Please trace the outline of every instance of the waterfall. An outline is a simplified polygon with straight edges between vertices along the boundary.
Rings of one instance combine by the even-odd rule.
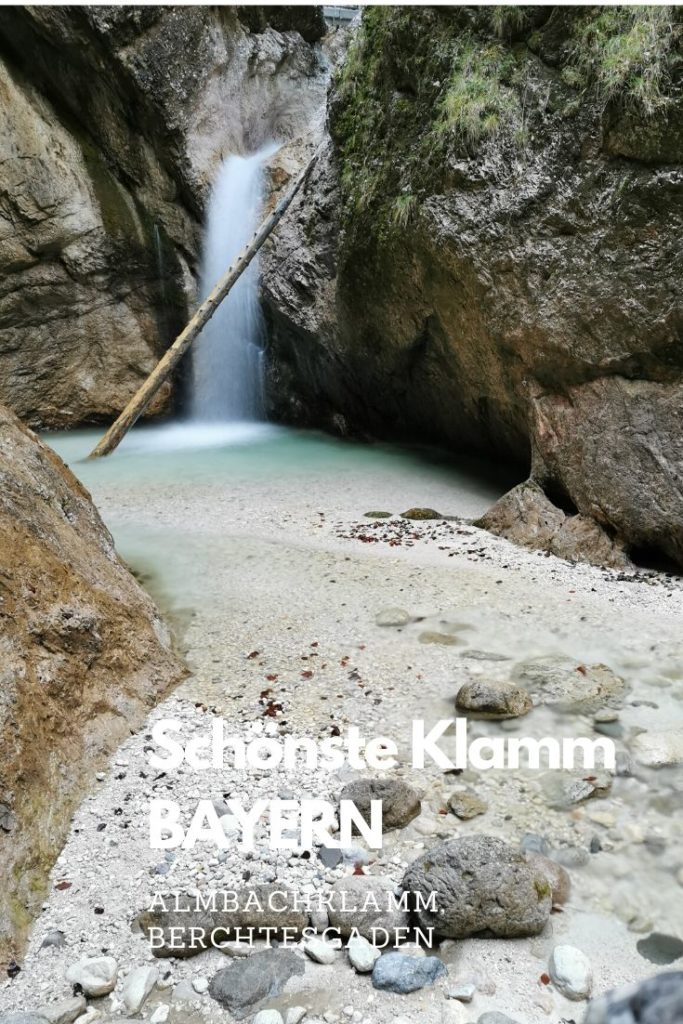
[[[258,298],[258,258],[256,256],[196,340],[192,364],[192,419],[204,422],[257,421],[263,417],[261,332],[262,321]],[[221,166],[209,201],[201,276],[201,300],[205,298],[256,230],[260,221],[263,196],[263,159],[273,150],[263,150],[248,157],[230,156]]]

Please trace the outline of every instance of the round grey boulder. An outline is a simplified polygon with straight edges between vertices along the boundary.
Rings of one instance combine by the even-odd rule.
[[[523,689],[510,683],[476,679],[464,684],[457,693],[455,701],[456,709],[464,712],[470,717],[492,720],[501,720],[521,717],[533,709],[532,697]]]
[[[380,800],[382,805],[382,828],[384,832],[403,827],[420,814],[421,802],[419,794],[407,783],[399,779],[359,778],[345,785],[340,795],[340,800],[348,800],[354,803],[366,822],[370,822],[371,801]]]
[[[542,871],[526,861],[525,855],[496,837],[477,835],[442,842],[417,859],[407,870],[402,881],[403,889],[412,894],[411,899],[421,928],[434,928],[435,934],[447,938],[460,938],[480,934],[507,938],[537,935],[542,931],[548,919],[552,904],[551,887]],[[434,893],[433,906],[428,903]]]

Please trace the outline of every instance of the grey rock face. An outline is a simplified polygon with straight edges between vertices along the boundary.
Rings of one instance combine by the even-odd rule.
[[[591,1002],[588,1008],[583,1024],[678,1024],[683,1018],[683,972],[678,971],[659,974],[637,985],[613,991]]]
[[[241,9],[214,8],[137,10],[3,8],[0,18],[0,183],[6,205],[0,217],[0,335],[0,399],[34,425],[57,427],[111,417],[121,410],[183,324],[194,301],[202,215],[208,188],[224,154],[254,151],[272,138],[297,142],[282,149],[273,163],[273,188],[285,185],[322,128],[329,69],[317,42],[321,34],[320,12]],[[157,413],[168,406],[170,391],[166,386],[150,412]]]
[[[245,960],[237,960],[216,973],[210,983],[209,994],[239,1020],[248,1015],[261,1000],[275,996],[282,992],[287,982],[291,977],[304,974],[305,966],[303,960],[290,950],[273,948],[257,952]]]
[[[368,823],[370,819],[371,801],[382,801],[382,826],[384,832],[403,827],[420,814],[421,802],[419,794],[407,783],[399,779],[388,778],[384,779],[362,778],[348,783],[341,792],[340,799],[352,801]]]
[[[436,957],[412,957],[397,953],[387,953],[377,960],[372,972],[372,984],[376,989],[385,990],[400,994],[407,994],[434,983],[439,978],[449,973],[444,963]]]
[[[395,929],[407,927],[409,914],[397,907],[394,898],[394,884],[390,879],[380,876],[359,875],[344,877],[337,880],[332,887],[329,914],[330,924],[339,930],[342,936],[348,937],[354,928],[364,937],[372,942],[374,937],[383,938],[382,932],[387,932],[392,943]]]
[[[350,428],[384,434],[398,422],[407,434],[433,437],[460,450],[464,444],[531,464],[531,478],[570,511],[550,527],[551,544],[562,557],[621,558],[609,541],[658,548],[683,561],[683,493],[679,484],[683,452],[683,356],[680,344],[681,218],[679,187],[681,96],[654,116],[625,102],[628,115],[608,112],[597,96],[575,90],[563,80],[563,61],[572,44],[572,19],[533,22],[510,45],[531,44],[519,68],[519,101],[529,133],[524,146],[524,174],[518,175],[520,150],[504,131],[473,144],[452,138],[438,160],[419,156],[433,151],[455,51],[464,28],[488,47],[493,40],[484,18],[445,10],[428,18],[416,8],[409,25],[388,11],[380,31],[366,37],[364,99],[342,80],[330,100],[331,145],[296,212],[264,261],[264,296],[270,319],[270,403],[278,412],[328,425],[342,415]],[[405,89],[422,100],[404,108]],[[602,529],[589,537],[591,521]]]
[[[436,910],[417,909],[417,917],[422,928],[432,927],[437,935],[456,939],[485,932],[500,937],[534,936],[542,931],[549,916],[552,902],[550,885],[544,876],[517,851],[498,838],[478,835],[442,842],[417,859],[406,871],[402,883],[403,890],[422,893],[424,901],[436,892]]]
[[[484,679],[477,679],[464,684],[457,693],[455,703],[457,709],[477,718],[497,720],[509,719],[526,715],[533,707],[533,703],[528,693],[520,687],[509,683],[488,681]]]

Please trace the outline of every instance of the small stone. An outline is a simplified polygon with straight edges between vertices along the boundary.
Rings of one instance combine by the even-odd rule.
[[[418,642],[428,645],[457,646],[463,644],[462,640],[452,634],[433,631],[423,631],[418,636]]]
[[[487,1011],[478,1018],[477,1024],[518,1024],[517,1021],[498,1011]]]
[[[376,625],[382,627],[402,627],[406,625],[411,621],[411,617],[408,612],[400,608],[393,607],[383,609],[376,615],[375,620]]]
[[[319,858],[325,867],[332,868],[336,867],[342,861],[342,851],[338,848],[321,846],[318,852]]]
[[[553,907],[560,907],[566,904],[571,892],[571,879],[569,874],[563,866],[555,861],[538,853],[526,853],[527,860],[547,881],[551,888],[552,900]]]
[[[619,712],[614,709],[604,708],[599,710],[594,714],[593,719],[594,723],[599,724],[611,724],[617,722],[619,719]]]
[[[254,946],[247,942],[236,941],[221,943],[217,948],[225,955],[237,959],[242,959],[251,956],[254,951]]]
[[[115,988],[118,974],[118,966],[116,960],[109,956],[86,958],[71,966],[66,973],[66,979],[70,984],[79,985],[86,996],[94,998],[109,994]]]
[[[351,963],[355,970],[359,973],[369,973],[373,968],[376,961],[381,955],[380,951],[375,947],[365,938],[361,936],[354,936],[349,941],[347,947],[348,956]]]
[[[634,756],[644,766],[654,768],[670,767],[683,764],[683,727],[661,731],[645,732],[636,736],[631,745]]]
[[[76,1024],[94,1024],[102,1019],[102,1012],[92,1006],[90,1006],[77,1020]]]
[[[276,1009],[268,1009],[258,1012],[253,1019],[253,1024],[284,1024],[281,1014]]]
[[[173,988],[172,998],[174,1003],[180,1003],[195,1002],[196,994],[189,980],[182,980]]]
[[[315,931],[320,932],[324,932],[329,926],[329,916],[326,909],[322,908],[314,908],[310,914],[310,922]]]
[[[464,1003],[468,1003],[472,1001],[476,992],[476,986],[471,983],[460,983],[447,986],[444,991],[445,996],[450,999],[454,999]]]
[[[407,510],[401,514],[401,518],[420,521],[423,520],[440,520],[446,517],[435,510],[427,507],[415,507]]]
[[[41,945],[41,949],[51,947],[62,948],[65,944],[65,937],[63,932],[58,929],[52,929],[46,933],[46,934]]]
[[[329,943],[322,939],[317,937],[311,937],[306,939],[303,946],[304,950],[309,957],[316,962],[322,964],[330,964],[334,962],[337,957],[337,949]]]
[[[254,952],[249,958],[235,960],[228,966],[219,970],[210,981],[209,992],[211,996],[239,1020],[248,1015],[252,1006],[266,998],[272,998],[280,993],[291,977],[305,974],[305,963],[294,951],[282,948],[271,948]]]
[[[47,1020],[49,1024],[71,1024],[85,1012],[87,1008],[86,1000],[81,994],[72,998],[65,999],[58,1002],[47,1005],[38,1009],[37,1014]]]
[[[131,971],[124,981],[122,989],[122,1000],[127,1010],[132,1014],[138,1013],[153,990],[159,978],[157,970],[150,966],[141,966]]]
[[[372,984],[377,989],[403,994],[412,992],[434,983],[438,978],[447,974],[447,968],[439,958],[433,956],[425,957],[412,957],[397,953],[387,953],[376,961],[372,974]]]
[[[465,790],[463,791],[457,791],[451,794],[448,799],[448,806],[450,811],[457,817],[462,820],[468,820],[485,813],[489,806],[471,790]]]
[[[341,791],[340,800],[351,801],[366,821],[370,821],[372,801],[380,801],[382,814],[382,832],[403,827],[420,814],[421,802],[419,794],[407,783],[400,779],[391,779],[361,778],[348,783]]]
[[[307,1012],[306,1007],[296,1006],[295,1007],[291,1007],[287,1010],[285,1018],[285,1024],[300,1024]]]
[[[330,923],[334,928],[338,929],[343,937],[349,937],[355,929],[363,936],[372,942],[377,936],[384,941],[386,932],[391,940],[396,933],[396,929],[406,927],[409,922],[408,914],[398,906],[398,902],[393,899],[395,892],[395,883],[385,876],[367,875],[353,875],[338,879],[332,886],[328,911]]]
[[[157,1007],[152,1014],[150,1018],[150,1024],[166,1024],[170,1014],[170,1007],[164,1004]]]
[[[545,837],[533,834],[526,834],[523,838],[520,845],[523,851],[528,852],[534,852],[546,855],[550,852],[551,848],[550,844]]]
[[[366,518],[380,519],[391,518],[392,514],[391,512],[383,511],[370,511],[363,514]]]
[[[590,962],[583,952],[575,947],[567,945],[559,945],[554,948],[549,961],[549,974],[555,986],[566,998],[576,1001],[586,999],[590,996],[593,983],[593,974]]]
[[[467,713],[469,717],[492,720],[501,720],[515,718],[525,715],[533,709],[533,703],[531,697],[525,690],[511,683],[495,682],[479,679],[468,682],[460,688],[455,700],[456,709]]]
[[[199,977],[192,980],[192,986],[195,992],[201,995],[207,992],[209,987],[209,980],[205,977]]]

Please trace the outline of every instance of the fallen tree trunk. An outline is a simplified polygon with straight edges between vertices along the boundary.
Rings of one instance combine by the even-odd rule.
[[[264,242],[276,226],[307,178],[317,157],[316,152],[289,192],[278,202],[272,212],[263,222],[251,241],[242,251],[235,262],[226,272],[200,307],[119,416],[88,456],[94,458],[106,455],[115,449],[125,435],[145,410],[156,393],[239,278],[248,266]]]

